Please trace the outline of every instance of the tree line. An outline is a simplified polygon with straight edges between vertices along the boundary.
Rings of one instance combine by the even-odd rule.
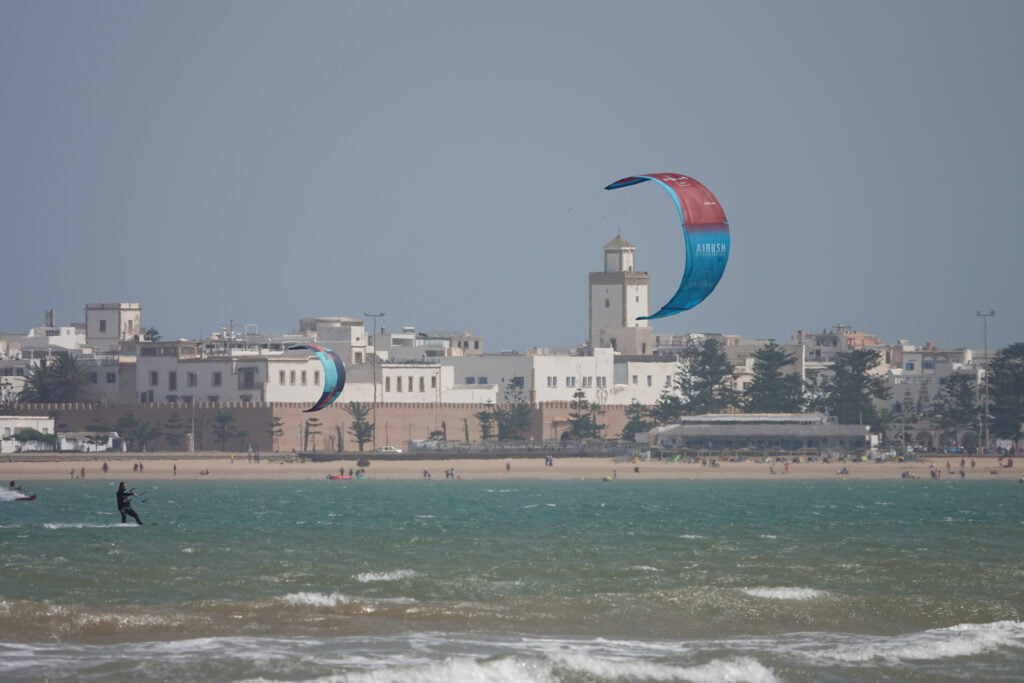
[[[636,434],[677,422],[679,417],[733,411],[752,413],[796,413],[814,410],[828,414],[841,424],[867,424],[878,434],[926,421],[933,423],[950,442],[971,444],[984,413],[983,394],[972,373],[958,371],[948,376],[930,400],[912,394],[908,386],[889,411],[879,411],[875,401],[892,398],[884,377],[873,372],[883,361],[880,351],[864,349],[839,354],[825,372],[808,372],[806,378],[787,370],[796,364],[797,357],[772,341],[753,353],[752,379],[741,392],[734,389],[735,370],[719,337],[710,337],[679,352],[676,373],[655,404],[646,406],[635,401],[626,408],[627,424],[620,435],[607,435],[600,421],[601,407],[588,401],[581,388],[574,394],[562,436],[567,439],[616,438],[631,441]],[[254,436],[236,426],[234,412],[223,408],[211,417],[197,416],[195,425],[175,411],[162,425],[136,419],[129,411],[113,425],[92,425],[90,432],[117,431],[136,449],[145,450],[162,439],[170,449],[183,447],[194,432],[198,451],[208,431],[221,451],[237,443],[240,451]],[[997,352],[986,369],[988,380],[988,427],[992,437],[1019,441],[1024,423],[1024,343],[1015,343]],[[0,412],[13,413],[19,403],[67,403],[81,400],[91,379],[90,371],[65,351],[32,368],[20,393],[13,392],[8,381],[0,381]],[[502,403],[474,414],[483,440],[517,441],[529,438],[532,408],[527,400],[521,378],[507,385]],[[300,425],[302,449],[343,450],[344,442],[341,426],[324,435],[322,422],[312,415]],[[353,419],[347,430],[361,451],[375,438],[370,405],[352,402],[343,406]],[[271,442],[284,434],[281,418],[274,418],[265,431]],[[447,424],[429,438],[448,441]],[[463,424],[464,439],[469,440],[469,423]]]

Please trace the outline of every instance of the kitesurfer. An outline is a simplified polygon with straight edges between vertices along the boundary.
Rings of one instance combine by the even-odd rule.
[[[126,489],[126,484],[123,480],[119,485],[118,489],[116,493],[117,509],[121,516],[122,523],[126,523],[127,517],[130,516],[136,520],[137,524],[142,525],[141,520],[137,514],[132,508],[130,498],[138,496],[133,491]]]

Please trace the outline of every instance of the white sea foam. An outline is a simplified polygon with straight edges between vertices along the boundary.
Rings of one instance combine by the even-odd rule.
[[[763,539],[773,540],[778,538],[778,536],[777,535],[769,534],[761,534],[759,537]]]
[[[413,570],[407,569],[400,569],[386,572],[368,572],[359,574],[355,576],[356,580],[362,583],[396,581],[411,578],[418,574]]]
[[[772,671],[752,658],[746,657],[724,660],[713,660],[705,664],[690,667],[635,660],[607,660],[578,655],[557,655],[556,662],[563,667],[572,669],[573,673],[605,680],[691,681],[697,683],[728,683],[732,682],[757,683],[772,683],[777,680]]]
[[[641,565],[637,565],[635,566],[629,567],[630,570],[637,571],[657,572],[662,571],[656,567]]]
[[[320,680],[343,681],[355,683],[425,683],[442,680],[461,681],[474,681],[482,683],[553,683],[570,678],[625,680],[715,682],[773,683],[777,680],[773,673],[754,659],[744,657],[728,660],[715,660],[703,665],[688,667],[633,660],[610,660],[578,655],[559,654],[550,659],[518,655],[481,659],[465,657],[455,657],[439,662],[403,666],[355,673]]]
[[[351,598],[339,593],[334,593],[328,594],[313,592],[300,592],[285,595],[280,599],[288,604],[300,606],[304,605],[320,607],[332,607],[339,604],[344,604],[349,602]]]
[[[755,587],[751,588],[744,588],[740,591],[752,597],[767,599],[784,600],[808,600],[828,595],[827,591],[804,587]]]
[[[935,661],[944,659],[975,656],[1003,648],[1024,649],[1024,621],[1000,621],[983,624],[964,624],[891,638],[870,640],[853,645],[836,648],[820,654],[826,658],[844,662],[859,663],[879,660],[892,664],[909,661]]]
[[[701,539],[706,537],[698,534],[683,534],[678,537],[684,539]]]
[[[94,522],[43,522],[43,528],[55,529],[56,528],[114,528],[120,526],[127,528],[134,528],[139,525],[134,522],[127,524],[98,524]]]

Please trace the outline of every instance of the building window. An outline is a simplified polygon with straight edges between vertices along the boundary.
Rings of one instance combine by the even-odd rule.
[[[220,387],[222,384],[222,373],[218,371],[212,373],[212,386],[216,387]]]
[[[304,387],[307,383],[307,372],[304,370],[300,372],[300,384]]]
[[[391,390],[391,378],[389,377],[385,377],[385,382],[384,391],[386,392],[390,392]]]
[[[437,387],[437,376],[432,374],[431,379],[431,389],[436,389]]]
[[[92,372],[94,373],[90,373],[90,379],[91,383],[95,384],[98,383],[98,373]]]
[[[604,302],[605,308],[610,308],[610,299],[608,299],[606,298]]]
[[[177,389],[177,375],[176,371],[170,371],[168,374],[168,389],[173,391]]]
[[[600,388],[605,388],[607,383],[606,381],[606,377],[602,376],[599,376],[595,379],[597,379],[597,387]]]
[[[488,378],[486,377],[478,377],[477,379],[477,383],[483,385],[488,384]]]
[[[467,377],[466,380],[466,384],[471,385],[475,384],[476,380],[475,377]]]
[[[314,372],[314,377],[313,381],[314,385],[319,386],[321,382],[320,377],[320,371],[316,370]]]
[[[421,393],[425,393],[426,386],[425,385],[425,378],[421,376],[419,379],[419,390]]]
[[[557,388],[557,377],[553,376],[547,376],[547,386],[550,388]]]
[[[922,369],[927,370],[935,370],[935,360],[923,360],[922,363]]]
[[[576,379],[577,378],[569,376],[571,377],[566,377],[565,384],[566,388],[574,388],[576,385]]]
[[[638,385],[638,377],[637,375],[633,375],[632,378],[632,384],[634,385]]]
[[[99,332],[101,333],[105,333],[107,324],[106,326],[107,321],[105,320],[100,320],[99,323]]]
[[[106,380],[108,384],[113,384],[117,382],[117,376],[115,372],[106,372]]]
[[[913,371],[915,367],[915,366],[914,362],[910,361],[909,361],[905,363],[905,370],[909,371]]]
[[[187,372],[186,377],[186,382],[188,387],[197,387],[197,372]]]
[[[475,350],[479,350],[480,346],[478,345],[480,344],[479,341],[475,341],[474,344],[474,348]]]
[[[290,385],[294,386],[296,382],[296,373],[293,369],[289,374],[289,380]]]
[[[151,386],[158,386],[158,372],[154,371],[150,371],[149,376],[149,382]]]
[[[279,384],[283,386],[286,382],[286,374],[284,370],[280,370],[279,373]]]
[[[649,387],[653,386],[653,377],[649,374],[646,378],[647,382],[647,386]]]

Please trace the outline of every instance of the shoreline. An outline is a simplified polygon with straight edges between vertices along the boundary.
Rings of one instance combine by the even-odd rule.
[[[261,462],[249,462],[246,456],[235,455],[117,454],[114,458],[83,454],[68,454],[33,460],[0,460],[0,480],[5,486],[11,479],[30,489],[33,481],[79,479],[84,467],[85,479],[106,481],[135,480],[317,480],[339,473],[339,468],[358,469],[357,460],[365,456],[372,463],[365,469],[367,480],[403,480],[426,479],[446,479],[446,470],[454,470],[454,479],[475,480],[646,480],[805,480],[820,479],[875,480],[900,479],[908,472],[911,479],[932,480],[932,469],[938,470],[942,479],[1022,480],[1021,467],[1000,467],[997,457],[976,457],[973,470],[970,458],[965,458],[964,476],[960,476],[960,456],[935,456],[907,462],[816,462],[786,463],[755,461],[721,462],[714,466],[692,463],[654,460],[636,463],[610,457],[556,457],[549,467],[543,456],[532,458],[438,458],[418,460],[389,460],[365,454],[338,461],[316,462],[289,462],[276,456],[264,457]],[[108,462],[108,471],[104,473],[101,466]],[[142,472],[132,467],[141,463]]]

